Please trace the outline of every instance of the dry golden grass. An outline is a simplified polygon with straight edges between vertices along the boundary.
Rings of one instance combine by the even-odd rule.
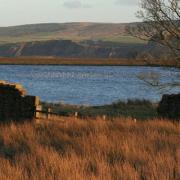
[[[28,123],[16,125],[15,124],[3,125],[0,126],[0,179],[16,180],[37,179],[56,179],[75,180],[88,179],[93,180],[97,179],[108,180],[145,179],[149,180],[158,179],[162,180],[171,179],[180,179],[180,125],[164,120],[141,121],[136,123],[130,119],[103,120],[99,118],[95,120],[80,120],[72,118],[60,118],[59,121],[55,121],[51,123]]]

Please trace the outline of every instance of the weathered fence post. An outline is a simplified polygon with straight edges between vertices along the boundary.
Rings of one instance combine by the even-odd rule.
[[[103,115],[103,120],[106,120],[106,115]]]
[[[36,107],[35,118],[40,118],[41,116],[42,107],[43,106],[39,105],[37,106]]]
[[[75,118],[79,117],[78,116],[78,112],[75,112]]]
[[[51,108],[48,108],[47,111],[47,119],[50,119],[51,117]]]

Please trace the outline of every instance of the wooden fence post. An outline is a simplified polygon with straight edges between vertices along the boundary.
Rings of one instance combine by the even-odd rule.
[[[75,112],[75,118],[79,117],[78,116],[78,112]]]
[[[47,119],[50,119],[51,115],[51,108],[48,108],[47,113]]]
[[[106,115],[103,115],[103,120],[106,120]]]
[[[42,111],[42,107],[43,106],[40,105],[36,106],[35,114],[35,118],[41,118],[41,114],[40,111]]]

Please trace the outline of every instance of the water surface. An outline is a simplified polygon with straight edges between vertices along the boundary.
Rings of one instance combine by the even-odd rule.
[[[163,83],[170,82],[175,80],[180,82],[180,70],[172,68],[152,67],[131,67],[123,66],[125,67],[113,66],[54,66],[18,65],[0,65],[0,79],[5,80],[12,82],[20,83],[27,89],[29,94],[34,95],[40,96],[43,101],[54,102],[62,102],[72,104],[100,105],[104,104],[108,104],[119,100],[136,99],[145,99],[153,101],[159,101],[161,97],[162,89],[161,91],[154,87],[148,85],[137,77],[141,74],[154,74],[159,76],[159,80]],[[180,90],[178,87],[173,89],[167,89],[163,91],[165,92],[179,92]]]

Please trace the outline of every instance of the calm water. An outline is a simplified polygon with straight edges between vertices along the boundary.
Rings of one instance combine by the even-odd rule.
[[[120,100],[135,99],[148,99],[153,101],[157,101],[160,99],[162,91],[160,91],[156,88],[151,87],[142,81],[137,77],[141,74],[147,74],[151,73],[159,77],[161,82],[169,82],[173,79],[180,82],[180,70],[171,68],[147,67],[114,67],[110,66],[106,67],[86,66],[24,66],[0,65],[0,79],[9,81],[14,82],[20,83],[27,89],[29,94],[36,95],[40,96],[43,101],[54,102],[61,102],[73,104],[78,104],[97,105],[108,104],[112,102]],[[179,92],[180,89],[177,88],[169,90],[172,92]]]

